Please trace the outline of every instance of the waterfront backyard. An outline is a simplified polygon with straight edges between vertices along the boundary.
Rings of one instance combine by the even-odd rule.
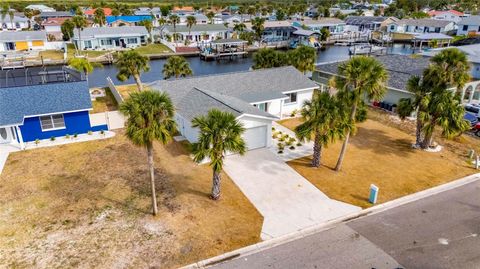
[[[262,217],[225,173],[222,179],[222,199],[217,202],[210,200],[211,170],[207,165],[199,166],[191,160],[185,144],[174,142],[166,146],[155,144],[156,179],[159,210],[158,217],[151,217],[150,190],[145,149],[132,146],[120,130],[114,138],[104,140],[17,152],[10,155],[0,180],[0,267],[13,268],[99,268],[173,268],[258,242],[263,221]]]
[[[472,148],[478,152],[480,147],[476,139],[465,135],[448,142],[441,139],[436,139],[445,147],[440,153],[431,153],[414,149],[410,146],[414,140],[413,130],[411,124],[393,120],[388,114],[374,110],[369,110],[369,118],[366,122],[358,124],[358,133],[351,138],[341,172],[335,172],[334,169],[342,143],[338,142],[325,149],[322,158],[323,165],[319,169],[310,168],[311,155],[288,162],[288,164],[322,191],[331,198],[365,208],[372,206],[368,201],[370,183],[379,187],[378,204],[429,188],[472,174],[476,173],[472,165],[467,163],[468,150]],[[294,129],[300,123],[300,119],[296,118],[279,122],[290,129]]]

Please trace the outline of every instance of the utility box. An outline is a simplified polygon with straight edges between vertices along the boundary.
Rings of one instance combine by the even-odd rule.
[[[378,193],[379,189],[376,185],[372,184],[370,186],[370,190],[369,201],[370,203],[375,204],[377,201]]]

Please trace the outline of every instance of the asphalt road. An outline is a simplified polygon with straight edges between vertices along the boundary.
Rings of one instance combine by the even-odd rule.
[[[211,268],[345,268],[389,268],[420,268],[424,269],[435,268],[480,268],[480,180],[418,201],[344,223],[322,232],[246,256],[242,256],[226,262],[212,266]]]

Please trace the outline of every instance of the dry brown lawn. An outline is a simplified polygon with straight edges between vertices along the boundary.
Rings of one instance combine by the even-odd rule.
[[[137,88],[138,87],[134,84],[129,84],[127,85],[120,85],[116,86],[116,88],[120,94],[123,98],[124,100],[128,98],[130,93],[138,91]]]
[[[93,102],[92,100],[92,105],[93,109],[92,109],[91,113],[96,113],[109,111],[113,111],[118,109],[118,105],[113,95],[108,87],[104,87],[105,93],[105,97],[97,97]]]
[[[175,142],[165,146],[155,144],[156,178],[160,213],[157,217],[151,217],[151,202],[145,150],[134,146],[120,132],[116,137],[106,140],[66,145],[52,148],[37,149],[11,154],[0,178],[0,258],[0,267],[13,268],[132,268],[173,268],[258,242],[263,220],[261,216],[229,178],[223,174],[221,201],[215,202],[209,199],[211,171],[207,165],[198,166],[191,161],[185,145]]]
[[[368,201],[369,187],[372,183],[379,187],[378,204],[423,190],[475,173],[474,169],[467,164],[467,149],[480,143],[472,138],[463,136],[457,141],[451,142],[455,147],[447,144],[445,149],[438,153],[431,153],[413,149],[411,145],[415,137],[383,122],[378,118],[383,117],[388,120],[388,116],[382,116],[376,112],[369,112],[372,119],[358,125],[358,132],[350,141],[343,164],[342,171],[335,173],[334,169],[342,143],[338,142],[325,149],[322,158],[323,167],[316,169],[310,167],[311,156],[291,161],[288,164],[330,197],[342,201],[363,207],[363,208],[372,206]],[[280,122],[291,130],[300,123],[300,119],[291,119]]]

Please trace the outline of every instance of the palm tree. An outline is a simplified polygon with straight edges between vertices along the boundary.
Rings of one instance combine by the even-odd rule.
[[[211,195],[212,200],[218,200],[220,196],[220,192],[221,172],[223,168],[224,159],[227,152],[232,153],[238,153],[242,155],[246,152],[246,145],[242,135],[245,130],[241,123],[237,120],[233,114],[215,109],[211,109],[206,116],[201,116],[197,117],[192,120],[192,127],[199,129],[199,133],[198,142],[192,145],[192,151],[194,155],[194,161],[201,162],[208,157],[213,171],[213,181]]]
[[[120,111],[127,117],[126,126],[126,137],[134,144],[138,146],[145,147],[147,151],[152,198],[153,215],[158,214],[155,186],[155,176],[153,154],[153,143],[155,140],[167,145],[176,129],[176,125],[173,119],[174,113],[174,107],[170,99],[167,94],[156,91],[144,91],[131,93],[129,98],[120,105]]]
[[[246,28],[246,25],[243,23],[236,23],[233,28],[234,31],[238,33],[244,32]]]
[[[158,23],[160,27],[160,35],[163,39],[163,32],[165,24],[167,24],[167,20],[163,17],[161,17],[158,21]]]
[[[315,69],[316,55],[316,50],[312,47],[302,46],[300,46],[294,50],[290,52],[289,57],[290,63],[295,67],[301,72],[305,75],[307,71],[314,71]]]
[[[386,92],[385,84],[388,78],[388,74],[383,65],[374,58],[365,56],[356,56],[351,58],[348,62],[341,64],[338,68],[338,76],[335,76],[333,80],[333,85],[339,92],[339,97],[346,105],[351,107],[350,119],[354,125],[355,123],[358,107],[363,103],[365,98],[372,100],[378,100],[382,98]],[[335,169],[336,171],[340,170],[343,162],[350,135],[350,131],[347,131]]]
[[[266,19],[257,17],[251,22],[252,24],[252,30],[253,30],[258,41],[260,41],[264,30],[264,24],[265,20]]]
[[[402,120],[411,115],[415,110],[417,115],[416,122],[416,139],[415,146],[419,148],[422,142],[422,137],[421,135],[423,127],[422,117],[421,114],[426,112],[426,107],[428,103],[431,88],[427,85],[429,84],[425,82],[418,76],[413,76],[408,80],[407,85],[407,90],[414,95],[413,100],[410,98],[404,98],[400,99],[397,109],[397,113]]]
[[[134,50],[125,51],[120,53],[116,61],[116,65],[118,70],[117,77],[120,81],[124,81],[128,79],[132,76],[136,82],[138,90],[141,91],[143,90],[143,86],[140,77],[141,72],[147,72],[150,70],[149,63],[149,59],[147,56],[143,56]]]
[[[14,18],[15,14],[14,16],[14,12],[13,10],[9,10],[8,13],[12,29],[15,30],[16,28],[14,22],[13,23]]]
[[[139,24],[140,26],[144,26],[149,34],[150,41],[153,42],[152,29],[153,31],[153,24],[151,20],[142,20]]]
[[[352,130],[353,126],[348,116],[347,110],[335,97],[331,96],[329,92],[324,92],[320,93],[316,91],[311,99],[304,102],[301,113],[304,122],[295,128],[295,133],[300,140],[305,140],[309,141],[314,137],[313,156],[311,165],[317,168],[321,165],[322,149],[330,143],[334,142],[337,138],[343,138],[346,132]]]
[[[76,70],[83,73],[88,81],[88,75],[89,73],[94,72],[93,71],[95,67],[104,67],[99,63],[93,63],[89,61],[85,58],[72,58],[68,61],[68,65],[75,69]]]
[[[211,11],[206,14],[206,15],[209,20],[209,23],[212,24],[213,24],[213,18],[215,17],[215,13],[212,11]]]
[[[6,17],[6,16],[9,12],[9,6],[7,5],[3,5],[0,11],[0,13],[2,21],[4,21]]]
[[[169,22],[172,24],[174,32],[173,37],[176,46],[177,44],[177,38],[176,27],[180,20],[179,16],[175,14],[173,14],[169,16]]]
[[[84,16],[82,15],[75,15],[72,19],[72,21],[75,27],[78,31],[78,45],[79,43],[78,49],[78,53],[81,53],[82,49],[83,51],[83,46],[81,38],[81,32],[83,29],[83,28],[87,26],[87,22]]]
[[[434,67],[432,70],[433,73],[439,73],[440,80],[437,81],[440,83],[446,83],[448,87],[455,87],[460,91],[470,79],[470,73],[469,75],[470,66],[466,54],[456,48],[449,48],[443,50],[439,53],[433,57],[430,60]]]
[[[191,16],[187,16],[186,20],[186,24],[189,30],[189,34],[188,32],[189,38],[191,38],[191,30],[193,26],[197,24],[196,18],[195,17],[190,15]]]
[[[105,25],[106,24],[106,20],[105,13],[103,9],[104,8],[97,8],[94,13],[94,22],[97,24],[101,27]]]
[[[188,62],[184,57],[178,56],[172,56],[167,59],[167,60],[163,67],[163,68],[162,72],[164,76],[164,80],[174,76],[175,78],[184,77],[194,74],[190,67]]]
[[[284,66],[288,64],[287,54],[283,52],[275,50],[276,49],[270,48],[263,48],[255,52],[253,56],[253,64],[252,68],[255,69],[271,68]]]

